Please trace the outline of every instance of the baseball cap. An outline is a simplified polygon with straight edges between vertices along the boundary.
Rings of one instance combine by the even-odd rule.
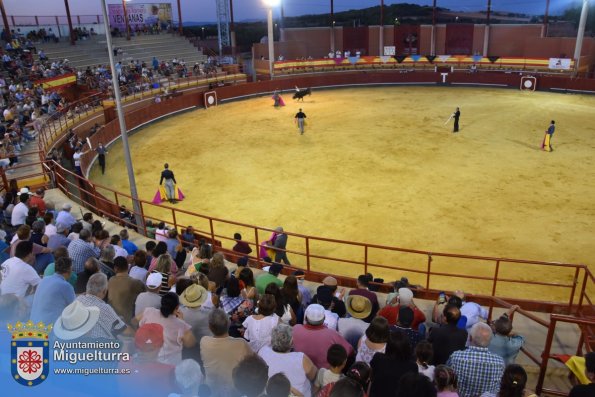
[[[159,324],[153,323],[148,323],[141,326],[136,332],[134,340],[135,340],[135,345],[138,350],[144,352],[150,352],[161,349],[164,343],[163,331],[163,327]]]
[[[147,278],[146,282],[146,286],[152,289],[161,286],[162,282],[162,275],[159,273],[151,273]]]
[[[311,325],[323,324],[325,317],[325,311],[324,307],[318,304],[311,304],[306,308],[305,313],[305,317]]]
[[[413,292],[408,288],[400,288],[398,291],[400,305],[408,305],[411,303],[413,296]]]
[[[72,205],[69,203],[64,203],[62,207],[64,210],[68,210],[72,209]]]

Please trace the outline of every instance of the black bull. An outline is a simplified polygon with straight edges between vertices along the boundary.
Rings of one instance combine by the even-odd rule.
[[[311,94],[311,88],[306,88],[308,89],[298,91],[294,94],[293,99],[297,99],[299,102],[300,98],[303,102],[303,98],[307,95],[310,96]]]

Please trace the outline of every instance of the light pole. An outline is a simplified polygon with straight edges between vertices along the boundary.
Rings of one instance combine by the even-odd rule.
[[[575,64],[575,73],[579,73],[580,59],[584,35],[588,12],[589,0],[583,0],[583,2],[579,24],[576,41],[575,48],[574,56]]]
[[[273,79],[274,65],[274,45],[273,22],[273,8],[279,6],[282,0],[263,0],[264,5],[268,8],[267,20],[268,34],[268,44],[269,66],[270,78]]]
[[[127,40],[130,40],[131,39],[130,34],[130,29],[128,17],[127,13],[126,2],[132,1],[130,0],[122,0],[123,11],[125,22],[126,32],[126,36]]]
[[[125,159],[129,182],[134,214],[135,214],[136,224],[140,230],[145,227],[141,214],[141,210],[139,202],[130,150],[128,140],[127,130],[121,102],[121,98],[119,84],[119,78],[116,72],[112,48],[111,34],[109,26],[109,22],[107,13],[106,0],[101,0],[105,29],[110,67],[116,107],[122,140]]]
[[[200,28],[202,29],[202,40],[206,39],[205,38],[205,29],[204,27]]]

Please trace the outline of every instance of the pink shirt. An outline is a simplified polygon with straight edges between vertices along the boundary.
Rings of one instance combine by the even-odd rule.
[[[160,310],[152,307],[148,307],[144,311],[140,322],[140,326],[149,323],[154,323],[159,324],[163,327],[164,333],[164,344],[159,352],[158,359],[161,363],[173,365],[176,365],[182,361],[182,350],[183,346],[182,337],[187,331],[191,330],[191,326],[184,321],[172,315],[165,317],[161,314]]]
[[[316,367],[321,368],[330,368],[326,358],[328,349],[333,344],[340,344],[346,349],[348,356],[353,354],[353,347],[336,331],[325,327],[327,326],[314,326],[297,324],[293,329],[293,339],[294,351],[304,353],[309,357]]]

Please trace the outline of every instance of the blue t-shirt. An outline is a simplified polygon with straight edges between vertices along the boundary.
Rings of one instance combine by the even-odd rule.
[[[129,255],[134,255],[138,248],[135,244],[128,240],[122,240],[122,247],[126,250]]]
[[[39,284],[34,296],[31,313],[31,320],[36,323],[40,321],[44,322],[45,324],[54,323],[60,316],[65,307],[75,300],[75,294],[73,286],[59,274],[54,274],[48,277],[44,277]]]

